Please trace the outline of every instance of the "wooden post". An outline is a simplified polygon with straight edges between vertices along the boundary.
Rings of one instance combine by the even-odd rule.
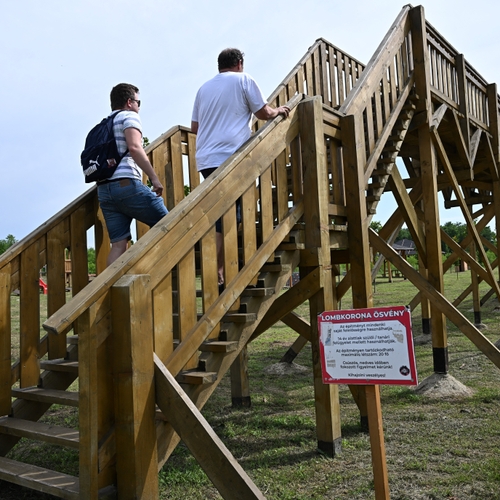
[[[64,233],[64,228],[63,224],[59,224],[47,233],[47,282],[48,286],[47,307],[47,316],[49,317],[66,303],[65,256]],[[66,355],[67,344],[66,343],[66,335],[63,334],[57,335],[53,333],[48,333],[48,355],[49,359],[64,358]]]
[[[146,275],[124,275],[112,288],[113,343],[115,386],[115,419],[117,478],[117,490],[119,499],[157,499],[159,494],[157,471],[158,464],[155,419],[154,367],[153,353],[152,296],[150,288],[150,277]]]
[[[428,279],[432,286],[440,293],[444,293],[439,217],[437,175],[437,160],[431,137],[430,125],[432,120],[432,107],[431,102],[428,51],[426,36],[426,27],[423,7],[419,6],[411,9],[410,14],[416,92],[419,96],[417,111],[426,114],[425,119],[418,129],[425,227],[426,231],[426,250]],[[431,328],[433,348],[434,372],[439,373],[448,373],[448,352],[446,323],[443,313],[431,303]]]
[[[340,450],[341,442],[340,415],[338,385],[322,383],[317,315],[321,312],[334,309],[336,305],[333,293],[332,272],[329,237],[329,218],[328,211],[329,197],[327,165],[325,155],[322,118],[322,102],[320,97],[304,100],[299,106],[301,147],[304,170],[304,191],[307,195],[304,200],[305,238],[305,248],[303,255],[308,267],[317,267],[320,290],[310,298],[311,332],[311,344],[312,348],[318,448],[331,456],[335,456]]]
[[[342,119],[342,137],[345,150],[344,158],[345,164],[345,176],[351,180],[346,185],[346,194],[349,230],[349,245],[353,303],[353,308],[365,308],[373,306],[373,299],[368,231],[368,221],[366,209],[364,177],[365,154],[362,121],[362,115],[348,115]],[[374,478],[375,496],[376,500],[389,499],[389,489],[380,399],[379,387],[374,385],[366,386],[350,386],[351,391],[360,409],[362,426],[365,422],[369,427]]]
[[[22,252],[20,262],[20,368],[21,387],[37,386],[40,377],[39,354],[40,324],[39,274],[40,270],[39,259],[39,245],[37,240]]]
[[[11,301],[10,297],[11,291],[11,265],[9,263],[0,269],[0,352],[1,356],[0,361],[0,416],[8,415],[11,411],[11,312]]]
[[[91,500],[97,500],[99,487],[98,482],[98,395],[96,388],[99,382],[97,356],[97,337],[95,325],[96,319],[96,306],[94,305],[81,314],[75,325],[79,333],[78,355],[79,359],[79,430],[80,434],[79,469],[80,498]]]

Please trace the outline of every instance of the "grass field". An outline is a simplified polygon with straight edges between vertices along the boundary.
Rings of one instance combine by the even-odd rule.
[[[358,411],[347,386],[340,386],[342,433],[342,453],[333,459],[318,453],[316,446],[314,399],[310,346],[306,346],[295,361],[304,371],[286,375],[270,375],[267,370],[278,362],[297,336],[283,324],[279,323],[249,346],[249,365],[252,405],[249,409],[232,409],[229,378],[225,377],[202,412],[225,444],[268,499],[291,500],[327,499],[350,500],[374,498],[369,435],[360,429]],[[500,500],[500,371],[460,332],[448,321],[450,374],[474,392],[470,397],[436,399],[417,394],[412,388],[400,386],[381,386],[381,396],[391,500]],[[219,495],[185,446],[181,444],[159,473],[161,499],[182,500],[219,499]],[[74,452],[43,445],[34,445],[24,440],[10,454],[11,459],[18,457],[71,474],[77,474],[77,457]],[[400,279],[390,283],[380,279],[375,286],[375,305],[406,305],[416,292],[409,282]],[[432,347],[428,338],[421,333],[421,318],[417,309],[412,316],[419,381],[433,374]],[[497,299],[491,299],[482,309],[483,333],[494,343],[500,338],[500,312]],[[0,499],[48,499],[52,497],[0,482]],[[470,282],[469,273],[445,274],[446,295],[451,300],[458,296]],[[77,416],[66,408],[55,407],[44,420],[67,426],[77,425]],[[470,297],[459,308],[470,320],[473,316]],[[307,304],[297,311],[307,317]],[[352,306],[347,299],[342,302],[343,310]]]

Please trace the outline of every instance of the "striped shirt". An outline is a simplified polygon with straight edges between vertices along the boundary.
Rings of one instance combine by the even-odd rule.
[[[133,111],[120,111],[114,119],[113,129],[118,150],[121,156],[127,149],[127,145],[124,133],[124,130],[128,128],[134,128],[140,131],[142,136],[142,127],[139,114]],[[142,172],[129,153],[129,151],[121,161],[114,173],[111,179],[128,178],[134,178],[142,181]]]

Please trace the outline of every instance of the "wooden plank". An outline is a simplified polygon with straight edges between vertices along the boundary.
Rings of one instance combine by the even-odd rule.
[[[340,104],[338,93],[337,76],[336,60],[336,56],[334,48],[330,46],[328,46],[329,77],[330,83],[331,102],[331,106],[335,108],[339,106]]]
[[[196,459],[207,475],[224,498],[232,498],[237,491],[240,500],[252,499],[261,499],[265,498],[218,437],[191,400],[186,395],[175,379],[158,357],[155,355],[155,380],[157,404]]]
[[[285,217],[288,211],[288,188],[286,166],[288,157],[286,149],[276,158],[276,179],[275,183],[276,187],[277,203],[277,220],[280,221]]]
[[[274,219],[272,197],[272,187],[271,170],[269,169],[261,174],[259,186],[260,190],[260,218],[262,239],[266,240],[272,232]],[[274,261],[274,255],[270,255],[269,261]]]
[[[408,228],[416,245],[418,254],[421,258],[425,267],[426,261],[425,235],[419,222],[418,217],[411,199],[405,187],[398,168],[395,166],[392,171],[389,181],[392,187],[394,196]]]
[[[179,338],[182,343],[185,336],[197,322],[196,287],[195,255],[193,247],[179,263],[177,269],[178,273],[177,277],[178,299],[179,309],[178,313],[179,323]],[[195,354],[187,363],[184,369],[189,369],[196,368],[198,364],[198,358]]]
[[[155,424],[155,409],[154,384],[152,303],[149,276],[145,275],[123,276],[112,288],[114,364],[115,392],[115,415],[117,491],[119,499],[149,498],[153,500],[159,498],[157,475],[157,448]]]
[[[243,195],[241,201],[242,229],[243,261],[245,265],[254,254],[257,248],[256,219],[256,207],[257,203],[256,198],[256,188],[253,184]],[[256,280],[252,283],[256,285]]]
[[[201,266],[202,295],[203,311],[207,311],[212,304],[217,300],[219,295],[218,286],[217,252],[216,243],[216,235],[215,228],[212,228],[201,240],[200,244]],[[208,338],[219,338],[220,324],[217,324]],[[245,196],[242,205],[244,224],[244,238],[245,236],[245,219],[246,211]]]
[[[0,416],[10,414],[11,410],[11,337],[11,266],[7,264],[0,268]]]
[[[344,74],[345,70],[344,65],[344,55],[340,50],[335,50],[336,57],[337,79],[337,85],[339,97],[339,105],[343,106],[346,96],[346,92],[344,80]]]
[[[198,187],[200,183],[200,174],[197,170],[196,157],[195,158],[196,148],[196,134],[191,133],[187,133],[188,149],[188,159],[189,181],[189,185],[191,191]]]
[[[64,228],[61,224],[47,232],[47,283],[48,287],[47,306],[47,316],[49,317],[53,314],[66,303],[66,296],[65,261]],[[66,354],[66,335],[56,335],[53,333],[48,333],[48,355],[49,359],[64,358]]]
[[[76,392],[64,391],[53,389],[47,389],[35,387],[29,387],[24,389],[12,389],[12,397],[16,397],[24,400],[40,402],[44,403],[57,404],[66,406],[77,407],[79,406],[79,394]]]
[[[223,216],[222,221],[222,228],[224,260],[224,283],[226,288],[231,283],[238,273],[238,263],[239,259],[238,250],[238,232],[236,214],[236,206],[233,205]],[[232,311],[238,311],[240,302],[238,298],[232,305],[230,309]]]
[[[311,336],[311,326],[309,322],[294,312],[290,312],[281,318],[284,323],[298,333],[305,339],[310,342]]]
[[[185,198],[184,187],[185,181],[184,183],[183,167],[181,145],[181,133],[179,131],[171,137],[170,144],[171,152],[172,170],[173,174],[172,178],[173,184],[173,191],[174,199],[169,202],[173,204],[172,208],[177,205]]]
[[[44,423],[9,417],[4,417],[0,419],[0,431],[4,434],[12,435],[41,441],[56,445],[63,446],[75,449],[79,449],[79,434],[78,430],[70,428],[56,426]]]
[[[81,206],[78,210],[71,214],[70,221],[71,232],[70,241],[71,262],[72,276],[72,295],[74,296],[80,291],[88,285],[88,266],[87,243],[86,229],[83,218],[85,210],[85,206]]]
[[[79,479],[73,476],[35,466],[22,463],[4,457],[0,457],[0,479],[28,488],[68,500],[78,500],[81,498],[79,488]]]
[[[39,277],[40,267],[38,259],[39,255],[39,245],[37,240],[21,254],[20,294],[20,386],[23,388],[37,385],[40,376],[39,361],[40,321]]]
[[[166,276],[153,291],[153,305],[154,327],[154,349],[158,356],[163,360],[167,358],[173,351],[173,325],[172,312],[173,308],[172,297],[172,277],[170,272]]]

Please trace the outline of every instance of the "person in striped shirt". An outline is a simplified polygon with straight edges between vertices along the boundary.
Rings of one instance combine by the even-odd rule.
[[[136,86],[125,83],[121,83],[113,87],[110,94],[112,113],[115,113],[113,128],[118,150],[121,156],[126,152],[111,178],[104,181],[98,182],[98,198],[103,213],[111,243],[111,248],[107,261],[108,266],[121,256],[126,251],[131,235],[130,227],[132,220],[136,219],[152,227],[168,213],[161,195],[164,189],[145,152],[143,146],[141,121],[139,115],[141,103],[139,96],[139,90]],[[147,175],[152,184],[152,189],[142,183],[142,173]]]

